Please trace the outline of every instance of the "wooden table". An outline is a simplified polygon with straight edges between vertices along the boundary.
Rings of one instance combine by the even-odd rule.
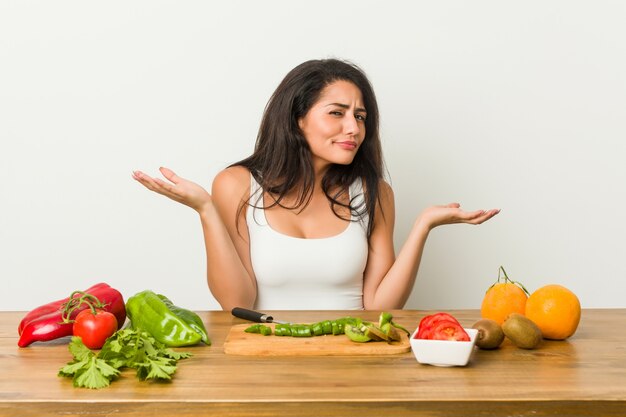
[[[0,416],[118,416],[174,415],[179,416],[272,416],[277,415],[312,416],[442,416],[447,415],[466,416],[622,416],[626,415],[626,309],[584,310],[579,330],[569,341],[547,341],[537,350],[520,350],[508,342],[495,352],[476,349],[468,367],[442,368],[418,364],[411,353],[385,356],[311,357],[257,357],[224,355],[223,344],[230,327],[245,322],[223,312],[201,312],[213,342],[211,347],[201,346],[182,349],[194,353],[192,358],[180,362],[178,371],[172,383],[150,383],[137,381],[131,369],[108,388],[95,390],[73,388],[70,379],[57,377],[57,371],[72,358],[67,349],[67,338],[51,342],[34,344],[26,348],[17,348],[17,325],[24,313],[0,312]],[[289,321],[306,322],[343,317],[346,312],[272,312],[275,317]],[[396,321],[412,330],[427,311],[393,311]],[[477,310],[451,311],[466,328],[480,318]],[[357,315],[368,320],[377,320],[377,312],[361,312]]]

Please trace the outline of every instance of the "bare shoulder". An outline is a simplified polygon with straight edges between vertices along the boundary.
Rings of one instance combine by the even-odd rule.
[[[395,210],[394,193],[392,187],[388,182],[381,180],[379,183],[378,198],[378,202],[376,206],[377,214],[381,214],[376,217],[376,224],[383,222],[393,227],[395,219]]]
[[[381,179],[378,184],[378,192],[381,197],[389,198],[387,197],[389,197],[393,199],[393,190],[390,184],[386,181],[382,179]],[[367,185],[365,181],[363,179],[362,184],[364,190],[367,191]]]
[[[389,202],[393,203],[394,197],[393,189],[389,183],[383,180],[382,179],[379,183],[379,192],[380,198],[384,205],[385,202]]]
[[[380,180],[378,187],[378,204],[382,206],[383,210],[389,207],[393,207],[394,203],[394,195],[393,190],[390,184],[384,180]],[[367,188],[365,182],[363,182],[363,187],[366,192]]]
[[[247,168],[239,166],[233,166],[225,169],[218,173],[213,180],[212,189],[213,198],[218,198],[225,197],[230,198],[234,196],[241,198],[247,193],[249,193],[250,181],[250,173]]]
[[[220,185],[234,185],[238,183],[244,184],[245,183],[247,184],[250,180],[250,171],[246,168],[242,166],[233,166],[224,169],[217,174],[214,180],[214,187],[217,182]]]

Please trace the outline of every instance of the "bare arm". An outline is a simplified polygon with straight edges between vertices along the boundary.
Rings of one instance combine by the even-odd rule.
[[[235,307],[253,308],[257,294],[256,280],[251,264],[248,231],[244,216],[237,217],[237,211],[243,199],[247,200],[249,195],[250,175],[246,168],[238,167],[232,167],[220,172],[214,180],[212,190],[215,209],[216,213],[199,213],[201,217],[207,250],[208,279],[211,290],[220,303],[223,309],[230,310]],[[211,220],[215,214],[219,214],[221,229],[214,228]],[[220,243],[226,242],[227,246]]]
[[[252,308],[256,297],[256,283],[249,263],[249,246],[243,236],[247,237],[247,229],[240,228],[241,237],[236,231],[235,216],[238,205],[247,189],[243,178],[246,173],[235,170],[235,176],[228,169],[217,175],[213,185],[212,196],[203,188],[197,184],[177,176],[174,172],[166,168],[159,169],[168,182],[152,177],[138,171],[133,173],[133,178],[151,190],[192,208],[199,213],[204,236],[207,259],[207,279],[210,290],[223,309],[229,310],[236,306]]]
[[[479,224],[498,214],[498,210],[464,212],[458,203],[454,203],[443,206],[435,206],[425,209],[416,219],[404,245],[396,258],[393,249],[393,230],[395,221],[393,192],[385,182],[381,187],[381,206],[377,208],[376,221],[370,240],[370,247],[364,279],[364,308],[378,310],[403,308],[412,291],[426,241],[431,229],[441,225],[457,223]],[[385,215],[380,214],[381,208]]]

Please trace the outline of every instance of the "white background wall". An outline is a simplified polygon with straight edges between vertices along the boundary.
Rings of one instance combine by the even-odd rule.
[[[208,187],[219,169],[250,154],[264,105],[283,76],[294,66],[311,58],[342,57],[359,64],[369,75],[379,98],[385,154],[397,204],[396,246],[399,250],[417,213],[427,205],[459,201],[469,209],[500,207],[502,213],[484,226],[449,226],[435,230],[429,239],[415,288],[407,308],[476,308],[503,264],[512,278],[523,281],[530,290],[549,283],[560,283],[578,293],[584,307],[626,307],[625,213],[626,201],[626,3],[619,1],[325,1],[307,2],[250,0],[226,2],[184,1],[40,1],[0,2],[0,310],[26,310],[104,280],[127,296],[147,288],[167,294],[176,303],[194,309],[219,309],[206,287],[204,251],[199,220],[193,211],[142,189],[130,176],[137,168],[155,174],[161,164]]]

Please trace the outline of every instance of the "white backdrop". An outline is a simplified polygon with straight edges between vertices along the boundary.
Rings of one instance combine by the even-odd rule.
[[[458,201],[468,209],[500,207],[501,214],[483,226],[446,226],[431,233],[408,308],[476,308],[502,264],[512,278],[523,281],[530,290],[549,283],[560,283],[578,293],[584,307],[626,307],[626,272],[623,211],[626,204],[626,3],[619,1],[410,1],[382,2],[363,0],[300,2],[251,0],[226,2],[184,1],[40,1],[0,2],[0,266],[2,310],[26,310],[104,280],[127,296],[148,288],[167,294],[177,304],[201,310],[219,308],[206,286],[204,250],[199,220],[193,211],[143,189],[130,178],[134,168],[155,174],[161,164],[208,187],[220,168],[251,153],[263,108],[278,82],[293,66],[312,58],[341,57],[359,64],[369,75],[379,97],[384,150],[397,205],[396,248],[400,248],[417,213],[428,205]]]

